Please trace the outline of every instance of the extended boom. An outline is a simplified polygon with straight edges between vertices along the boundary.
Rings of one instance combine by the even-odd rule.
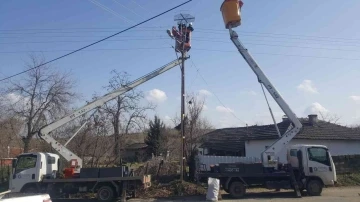
[[[79,109],[68,115],[46,126],[39,131],[39,136],[43,139],[48,143],[57,151],[68,161],[70,161],[72,167],[75,167],[77,172],[82,166],[82,159],[72,152],[49,135],[52,131],[58,128],[80,116],[96,108],[101,106],[107,102],[127,92],[145,82],[150,80],[155,77],[167,71],[180,64],[183,59],[179,58],[165,65],[142,77],[132,82],[126,86],[124,86],[109,93],[87,104]],[[187,58],[184,58],[185,61]]]
[[[237,48],[239,52],[257,76],[259,83],[265,86],[265,87],[274,99],[279,106],[291,121],[293,124],[293,128],[282,135],[282,137],[274,143],[261,154],[262,161],[265,167],[277,167],[277,162],[275,159],[275,155],[279,153],[301,129],[302,125],[301,123],[277,90],[271,83],[264,73],[252,57],[249,52],[239,40],[236,32],[231,29],[229,29],[230,36],[232,41]]]

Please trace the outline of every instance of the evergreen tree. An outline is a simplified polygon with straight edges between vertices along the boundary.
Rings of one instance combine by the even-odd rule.
[[[149,130],[145,142],[148,146],[150,152],[157,156],[161,153],[164,155],[165,149],[164,150],[165,143],[165,139],[164,134],[165,126],[163,122],[156,116],[155,116],[153,121],[150,121],[149,124]]]

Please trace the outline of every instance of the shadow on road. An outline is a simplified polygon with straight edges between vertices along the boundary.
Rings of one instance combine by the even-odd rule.
[[[296,194],[295,193],[291,191],[287,192],[280,192],[270,191],[268,192],[263,192],[259,193],[257,192],[253,192],[247,193],[243,199],[263,199],[282,198],[290,198],[288,199],[296,198]],[[181,197],[163,198],[152,200],[154,202],[165,202],[178,201],[195,202],[206,201],[206,197],[207,196],[203,195],[201,196]],[[232,198],[231,198],[229,194],[223,194],[222,197],[222,201],[228,201],[237,200]],[[138,201],[135,198],[134,202]],[[132,202],[132,200],[128,201]],[[145,201],[147,200],[142,200]]]
[[[292,191],[284,192],[269,191],[265,192],[251,192],[247,193],[244,199],[264,199],[283,198],[296,198],[296,194]],[[202,196],[179,197],[163,198],[147,200],[148,199],[130,199],[126,201],[131,202],[143,202],[147,201],[156,202],[165,202],[178,201],[195,202],[206,201],[206,196],[204,195],[200,195]],[[94,199],[54,199],[53,202],[95,202],[98,200]],[[230,201],[235,199],[231,198],[229,194],[223,194],[222,196],[222,200],[225,201]]]

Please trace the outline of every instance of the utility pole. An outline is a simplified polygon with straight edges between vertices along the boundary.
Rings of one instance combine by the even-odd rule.
[[[185,89],[185,61],[186,53],[190,50],[191,46],[191,33],[193,30],[192,23],[196,18],[188,14],[184,14],[180,13],[174,17],[174,21],[176,21],[178,25],[178,30],[174,25],[171,30],[167,30],[167,32],[172,39],[175,39],[175,51],[181,53],[182,63],[180,67],[181,71],[181,145],[180,162],[179,160],[180,166],[180,180],[183,181],[186,173],[186,161],[185,154],[186,150],[185,143]]]
[[[186,172],[185,165],[186,165],[185,162],[185,59],[184,59],[186,55],[185,51],[182,51],[182,56],[181,75],[181,142],[182,146],[181,151],[181,156],[182,154],[181,161],[181,178],[180,176],[181,181],[183,181],[185,172]]]

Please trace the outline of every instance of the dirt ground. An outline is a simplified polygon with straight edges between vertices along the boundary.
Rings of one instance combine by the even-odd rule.
[[[314,202],[360,202],[360,187],[339,187],[335,188],[328,188],[323,190],[322,196],[315,197],[305,196],[301,198],[294,198],[295,194],[291,191],[285,191],[277,192],[266,190],[257,189],[255,190],[248,190],[245,198],[240,200],[235,200],[229,198],[228,194],[223,194],[223,199],[220,201],[232,202],[239,201],[244,202],[249,201],[258,201],[281,202],[289,201]],[[206,201],[204,196],[198,196],[194,197],[189,197],[166,199],[132,199],[127,202],[146,202],[144,201],[153,202],[173,202],[171,201],[178,202],[178,201],[195,202]]]

